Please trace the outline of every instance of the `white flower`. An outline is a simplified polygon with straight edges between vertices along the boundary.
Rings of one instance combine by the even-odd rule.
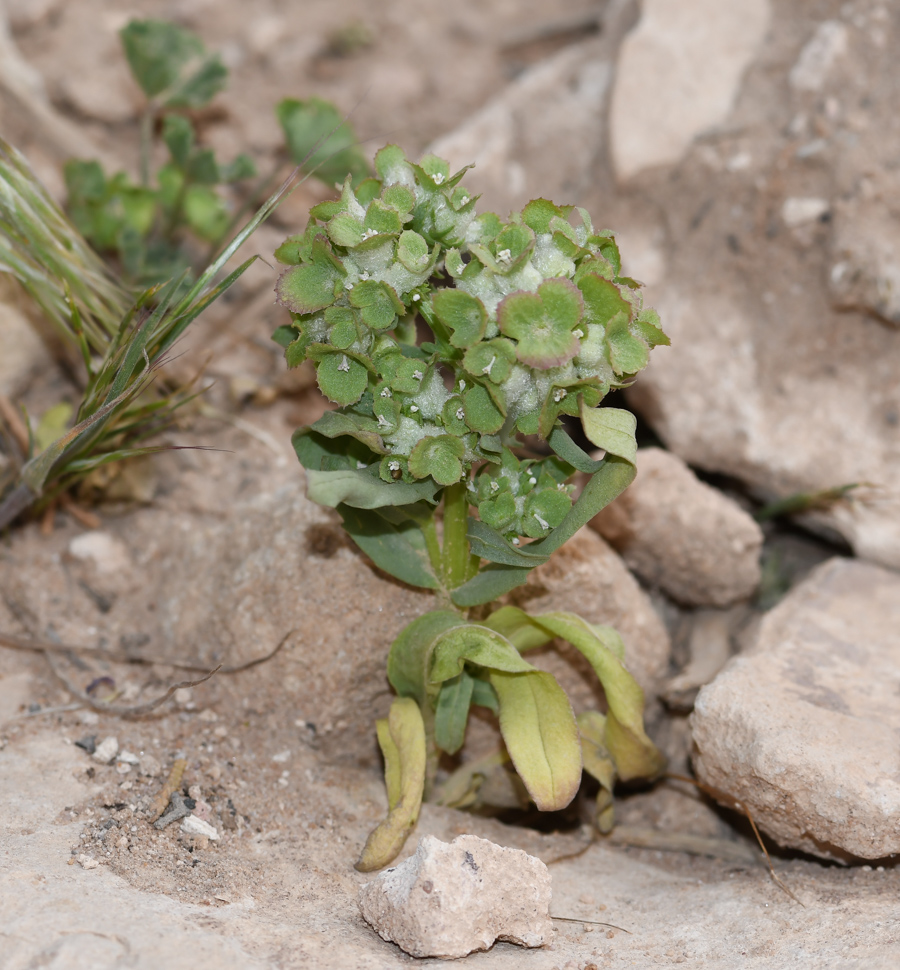
[[[505,264],[509,264],[512,260],[511,252],[509,248],[499,251],[496,255],[497,261]]]
[[[492,356],[490,362],[482,369],[482,373],[488,376],[490,376],[492,368],[496,360],[496,356]]]
[[[445,176],[440,172],[433,175],[432,174],[432,178],[433,182],[437,185],[441,185],[445,180]]]
[[[463,408],[459,407],[456,411],[456,418],[461,421],[465,419],[465,413]]]
[[[535,518],[539,525],[543,529],[549,529],[549,523],[545,520],[537,513],[533,513],[533,517]]]
[[[349,372],[350,366],[347,356],[342,355],[341,361],[338,366],[338,371],[343,372]]]

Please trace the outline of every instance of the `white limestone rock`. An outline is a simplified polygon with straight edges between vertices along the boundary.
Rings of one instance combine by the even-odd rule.
[[[638,450],[638,476],[624,494],[592,520],[592,526],[614,546],[635,573],[686,606],[727,607],[752,595],[760,581],[759,557],[764,534],[752,517],[727,496],[699,480],[679,457],[658,447]]]
[[[553,928],[549,913],[552,877],[544,863],[520,850],[500,846],[472,835],[461,835],[448,845],[430,835],[422,839],[414,855],[398,866],[385,870],[376,879],[360,888],[358,900],[362,914],[384,940],[392,941],[414,957],[461,958],[476,950],[488,950],[497,939],[529,947],[542,947],[553,939]]]
[[[695,769],[700,780],[745,805],[761,828],[781,844],[823,857],[877,859],[900,852],[900,758],[897,741],[900,725],[900,575],[856,560],[834,558],[823,564],[763,619],[755,647],[732,660],[712,683],[700,690],[691,720]]]

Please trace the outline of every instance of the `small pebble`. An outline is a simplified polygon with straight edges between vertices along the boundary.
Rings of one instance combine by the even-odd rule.
[[[83,853],[76,856],[76,861],[81,865],[83,869],[88,870],[96,868],[99,866],[99,862]]]
[[[75,745],[81,748],[90,755],[93,755],[97,746],[97,742],[96,735],[88,735],[75,742]]]
[[[140,763],[139,757],[133,753],[126,750],[123,750],[118,756],[118,761],[134,766]]]
[[[213,840],[218,840],[219,836],[218,832],[212,825],[192,814],[182,821],[181,830],[186,834],[203,837]]]
[[[118,740],[113,736],[109,736],[97,745],[95,750],[92,755],[93,759],[99,763],[104,764],[109,764],[117,755],[119,748]]]

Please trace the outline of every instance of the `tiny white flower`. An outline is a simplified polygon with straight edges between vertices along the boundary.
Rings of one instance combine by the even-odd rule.
[[[560,402],[567,397],[567,392],[564,388],[559,388],[553,393],[553,398],[556,403]]]
[[[490,376],[492,368],[496,360],[496,356],[492,356],[489,364],[482,368],[482,373],[488,376]]]
[[[413,373],[412,377],[420,382],[424,377],[424,373],[417,369]]]
[[[463,196],[460,201],[460,206],[464,206],[469,203],[470,199],[468,196]]]
[[[465,389],[467,385],[466,384],[465,380],[461,379],[460,378],[459,386],[459,390],[461,394]]]
[[[389,398],[392,396],[389,388],[385,387],[380,393],[380,398]]]
[[[420,301],[421,297],[419,293],[414,293],[412,297],[412,302],[416,302]]]
[[[509,248],[499,251],[496,256],[497,261],[507,264],[512,261],[511,252]]]
[[[347,356],[342,355],[341,361],[338,366],[338,371],[343,372],[349,372],[350,366]]]
[[[388,423],[383,415],[379,414],[377,417],[379,427],[384,427],[388,425]]]
[[[445,180],[445,176],[441,173],[437,173],[432,176],[433,182],[437,185],[441,185]]]
[[[390,471],[399,471],[401,467],[399,462],[395,460],[389,462],[388,467]]]
[[[584,338],[584,331],[580,328],[576,328],[571,332],[579,339]]]
[[[536,513],[533,513],[533,517],[535,518],[539,525],[543,529],[549,529],[549,523]]]
[[[459,407],[456,411],[456,418],[461,421],[465,419],[465,413],[463,408]]]
[[[499,490],[499,484],[495,481],[490,482],[490,491],[493,493],[497,493]]]
[[[517,537],[513,537],[512,542],[512,544],[516,546],[520,545],[520,539]]]
[[[362,239],[365,240],[379,234],[377,230],[373,228],[368,228],[370,229],[365,230],[362,235]]]
[[[529,477],[528,481],[532,486],[537,484],[537,480],[536,478],[532,476],[533,477]]]
[[[369,273],[367,271],[363,271],[360,275],[359,279],[362,281],[365,281],[370,279]]]
[[[419,410],[418,406],[414,405],[410,406],[410,411],[413,413],[417,413]]]

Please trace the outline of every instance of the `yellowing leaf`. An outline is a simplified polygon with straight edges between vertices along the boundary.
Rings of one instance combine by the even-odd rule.
[[[513,673],[490,671],[490,681],[498,696],[500,707],[499,721],[502,735],[513,764],[539,810],[551,811],[563,808],[571,802],[579,788],[582,770],[581,751],[577,726],[568,697],[550,673],[539,671]]]
[[[426,739],[424,723],[418,704],[411,698],[396,698],[393,703],[385,727],[379,727],[378,737],[385,759],[385,775],[389,806],[389,814],[370,834],[356,867],[359,871],[368,872],[383,868],[396,857],[417,820],[423,795],[426,767]]]

